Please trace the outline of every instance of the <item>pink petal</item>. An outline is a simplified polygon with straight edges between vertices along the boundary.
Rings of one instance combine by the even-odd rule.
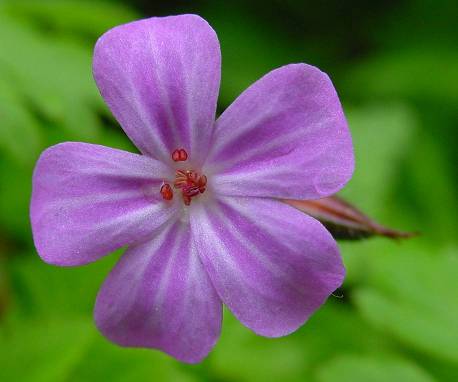
[[[185,148],[195,164],[200,165],[207,151],[214,121],[220,78],[221,57],[218,39],[215,33],[205,20],[195,15],[182,15],[169,17],[145,19],[116,27],[104,34],[98,41],[95,48],[93,68],[95,79],[103,97],[128,136],[143,153],[164,161],[170,159],[172,151],[178,148]]]
[[[322,225],[314,219],[281,202],[268,199],[231,197],[226,197],[213,204],[194,204],[191,223],[199,254],[214,286],[221,299],[242,323],[260,335],[271,337],[283,336],[294,331],[304,323],[314,311],[320,307],[331,293],[342,284],[345,272],[335,241]]]
[[[147,239],[166,222],[176,216],[178,203],[166,203],[161,197],[159,192],[162,179],[170,177],[171,170],[161,163],[148,157],[96,145],[81,143],[63,143],[50,148],[41,155],[34,172],[31,205],[31,218],[34,241],[39,254],[46,262],[59,265],[79,265],[91,262],[125,245]]]
[[[220,333],[222,314],[222,305],[198,257],[191,239],[189,224],[177,223],[165,229],[153,240],[144,244],[129,248],[107,278],[98,295],[95,310],[96,323],[101,332],[112,341],[124,346],[157,348],[184,362],[195,363],[203,359],[214,346]]]
[[[312,199],[326,196],[337,192],[351,177],[354,165],[352,144],[349,130],[336,92],[328,76],[314,67],[303,64],[293,64],[272,71],[255,83],[239,96],[217,121],[213,146],[208,159],[208,174],[213,186],[219,193],[229,195],[272,197],[295,199]]]

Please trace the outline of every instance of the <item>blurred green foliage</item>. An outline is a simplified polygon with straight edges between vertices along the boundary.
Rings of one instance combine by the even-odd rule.
[[[178,1],[165,2],[35,1],[0,1],[0,381],[290,381],[337,382],[382,381],[425,382],[458,380],[458,299],[457,174],[458,60],[455,18],[458,10],[454,1],[389,1],[385,6],[359,1],[342,6],[337,0],[320,4],[298,1],[227,2],[207,1],[183,4]],[[201,365],[184,365],[157,351],[120,348],[108,342],[96,330],[92,322],[92,308],[99,285],[119,256],[119,252],[86,267],[63,269],[44,264],[34,252],[28,218],[32,169],[41,150],[60,141],[77,140],[134,150],[102,102],[91,76],[91,50],[98,36],[112,26],[147,15],[159,15],[198,12],[212,24],[220,38],[223,57],[223,74],[219,110],[223,110],[246,86],[271,69],[294,61],[316,64],[329,73],[340,93],[354,138],[357,163],[354,178],[341,194],[373,217],[392,227],[422,232],[420,237],[399,243],[378,239],[341,245],[348,272],[341,298],[333,297],[299,331],[285,338],[272,340],[258,337],[242,326],[226,310],[221,341]]]

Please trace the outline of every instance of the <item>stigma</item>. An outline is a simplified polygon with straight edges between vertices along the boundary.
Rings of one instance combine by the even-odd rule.
[[[191,203],[192,199],[205,192],[207,184],[207,177],[191,169],[177,169],[175,175],[175,179],[173,183],[175,189],[180,190],[183,202],[188,207]],[[188,159],[188,155],[185,149],[181,148],[173,151],[171,156],[173,161],[178,162],[184,162]],[[161,187],[160,192],[164,200],[172,200],[173,196],[173,191],[169,183],[164,182]]]

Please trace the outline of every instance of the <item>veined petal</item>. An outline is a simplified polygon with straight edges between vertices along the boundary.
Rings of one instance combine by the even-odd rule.
[[[296,199],[314,199],[330,195],[338,191],[351,177],[354,165],[353,152],[350,134],[337,94],[328,76],[316,68],[305,64],[293,64],[272,71],[251,86],[235,100],[216,122],[214,141],[209,157],[206,171],[213,186],[220,194],[231,195],[269,197]]]
[[[220,333],[222,316],[222,305],[197,255],[188,224],[179,222],[164,229],[154,240],[128,249],[106,280],[98,295],[95,310],[96,323],[101,332],[112,341],[124,346],[157,348],[184,362],[195,363],[203,359],[214,346]]]
[[[200,203],[193,206],[192,229],[200,256],[214,286],[221,299],[242,323],[260,335],[271,337],[283,336],[292,332],[304,323],[312,313],[322,305],[330,294],[342,284],[345,271],[335,242],[332,237],[318,221],[279,201],[256,198],[224,197],[212,205]]]
[[[214,31],[205,20],[195,15],[179,15],[181,16],[158,17],[137,21],[116,27],[105,33],[98,41],[95,47],[93,69],[96,82],[103,97],[126,133],[141,152],[162,161],[171,160],[170,155],[175,148],[185,148],[196,165],[200,165],[208,151],[215,115],[217,98],[219,89],[221,57],[218,39]]]
[[[38,161],[34,172],[31,205],[31,221],[34,240],[38,253],[46,262],[59,265],[79,265],[91,262],[116,249],[148,238],[163,224],[177,215],[179,203],[174,204],[163,201],[159,192],[162,179],[170,176],[170,169],[161,163],[148,157],[102,146],[82,143],[72,143],[68,142],[51,147],[44,152]]]

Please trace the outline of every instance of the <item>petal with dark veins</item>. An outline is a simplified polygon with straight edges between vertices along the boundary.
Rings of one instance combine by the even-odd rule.
[[[65,266],[80,265],[91,262],[123,246],[145,240],[153,236],[156,230],[171,219],[176,219],[179,211],[179,202],[171,203],[164,201],[160,195],[160,186],[163,179],[174,173],[165,165],[148,157],[102,146],[82,143],[64,143],[48,148],[40,157],[34,171],[30,211],[33,236],[36,248],[42,259],[48,263]]]
[[[226,197],[212,204],[197,204],[192,207],[191,224],[199,254],[213,284],[221,299],[241,322],[259,335],[274,337],[286,335],[296,330],[322,305],[331,293],[341,285],[345,271],[337,246],[333,238],[318,221],[281,202],[267,199]]]
[[[97,42],[94,53],[93,70],[95,79],[101,94],[126,133],[141,152],[164,162],[171,161],[171,153],[177,148],[185,148],[197,167],[200,165],[208,151],[210,138],[212,134],[220,82],[221,58],[219,43],[215,32],[205,20],[195,15],[181,15],[177,16],[150,18],[115,27],[104,34]]]
[[[193,363],[201,361],[215,345],[221,331],[222,305],[197,255],[188,224],[178,222],[164,230],[152,241],[129,248],[105,281],[98,295],[95,310],[95,317],[98,328],[107,338],[123,346],[157,348],[184,362]]]
[[[354,165],[353,150],[350,133],[339,99],[329,77],[317,68],[303,64],[291,64],[272,71],[253,84],[238,97],[219,118],[216,123],[214,141],[206,165],[206,173],[211,181],[212,187],[220,194],[235,196],[250,196],[305,200],[321,198],[335,193],[342,188],[351,177]]]

